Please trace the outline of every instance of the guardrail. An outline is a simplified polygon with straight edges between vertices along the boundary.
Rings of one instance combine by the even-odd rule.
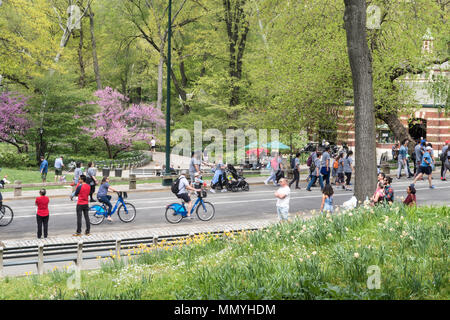
[[[202,232],[197,233],[188,233],[173,235],[165,235],[149,237],[94,241],[73,243],[53,244],[6,248],[0,247],[0,278],[3,277],[3,273],[4,267],[11,267],[29,265],[35,265],[37,269],[37,273],[41,275],[44,273],[44,265],[49,263],[66,262],[74,262],[77,267],[81,269],[84,260],[87,260],[110,257],[112,250],[117,258],[121,256],[121,250],[134,249],[140,245],[144,245],[156,248],[158,244],[162,242],[169,243],[182,239],[186,242],[187,237],[192,238],[196,235],[205,234]],[[242,228],[240,229],[209,232],[210,235],[224,235],[229,232],[233,232],[259,230],[259,228]],[[47,258],[60,255],[71,255],[68,257]],[[34,258],[31,260],[24,260],[24,259]],[[132,254],[137,256],[137,253]]]

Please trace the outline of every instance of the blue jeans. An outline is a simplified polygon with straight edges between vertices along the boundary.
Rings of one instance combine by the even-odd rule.
[[[311,179],[307,187],[307,189],[310,189],[312,185],[316,182],[317,178],[319,178],[319,183],[321,187],[322,190],[324,187],[323,183],[323,179],[321,175],[320,176],[320,173],[318,177],[314,175],[311,175]]]
[[[108,216],[111,216],[112,205],[110,201],[112,197],[110,195],[106,195],[104,196],[98,196],[98,200],[103,203],[108,207]]]
[[[289,209],[288,208],[280,207],[277,206],[277,211],[278,217],[280,221],[283,220],[288,220],[289,212],[288,214]]]

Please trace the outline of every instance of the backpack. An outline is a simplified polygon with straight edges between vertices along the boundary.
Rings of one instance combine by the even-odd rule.
[[[307,160],[307,163],[306,163],[309,168],[312,164],[312,153]]]
[[[179,190],[180,177],[178,177],[172,184],[171,188],[172,194],[173,192],[176,196],[178,194]]]
[[[338,169],[339,163],[338,164],[338,160],[335,159],[333,164],[333,168],[336,169]]]
[[[294,169],[295,167],[295,159],[297,158],[292,158],[291,161],[291,169]]]

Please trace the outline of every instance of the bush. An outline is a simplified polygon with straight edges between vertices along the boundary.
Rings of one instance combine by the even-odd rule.
[[[0,167],[17,167],[19,163],[21,167],[31,167],[36,166],[36,162],[32,160],[28,154],[23,153],[21,154],[16,152],[8,151],[6,152],[2,152],[0,155]]]

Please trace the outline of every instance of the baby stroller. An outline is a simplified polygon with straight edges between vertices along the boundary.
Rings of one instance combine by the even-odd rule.
[[[230,191],[236,192],[240,190],[247,191],[249,191],[249,184],[245,181],[245,177],[244,177],[237,172],[233,165],[229,164],[228,163],[226,170],[226,177],[224,185]]]

